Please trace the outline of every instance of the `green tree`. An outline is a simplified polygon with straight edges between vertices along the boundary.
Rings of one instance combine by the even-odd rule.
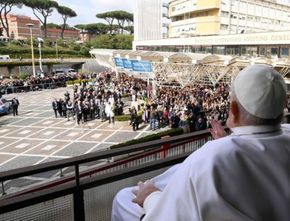
[[[98,18],[103,19],[107,21],[108,22],[110,34],[112,34],[113,28],[113,26],[115,18],[111,12],[106,12],[104,13],[100,13],[95,16]]]
[[[75,11],[68,7],[64,6],[58,6],[57,9],[58,13],[62,16],[63,22],[61,36],[62,40],[64,37],[64,32],[66,27],[66,23],[68,18],[76,17],[77,15]]]
[[[34,16],[35,15],[42,25],[44,30],[44,37],[47,38],[47,21],[48,17],[52,15],[53,9],[57,8],[58,7],[58,3],[54,1],[48,0],[23,0],[24,5],[31,8],[33,12]]]
[[[117,21],[118,25],[119,32],[118,32],[119,34],[121,29],[121,33],[122,35],[124,30],[125,24],[125,22],[132,20],[133,20],[133,14],[131,13],[129,13],[125,11],[112,11],[111,14]]]
[[[117,49],[132,49],[132,46],[133,36],[127,35],[113,35],[105,34],[107,35],[102,35],[98,36],[93,40],[91,41],[91,45],[95,48]]]
[[[17,6],[21,7],[22,5],[22,1],[20,0],[1,0],[0,3],[0,20],[2,27],[5,31],[8,38],[10,37],[10,35],[8,21],[7,17],[8,15],[11,11],[13,6]]]
[[[101,23],[94,23],[90,24],[87,24],[85,28],[90,34],[94,34],[98,35],[107,34],[107,33],[109,30],[109,29],[108,25]]]
[[[130,31],[130,35],[133,35],[134,33],[134,27],[132,26],[127,26],[123,28],[125,29],[124,30],[128,31],[129,33]]]

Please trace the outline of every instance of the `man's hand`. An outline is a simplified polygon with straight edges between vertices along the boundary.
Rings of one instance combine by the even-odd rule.
[[[147,197],[152,193],[156,191],[160,191],[159,189],[155,187],[152,181],[146,181],[145,183],[141,182],[138,183],[138,187],[132,190],[133,194],[137,197],[132,200],[133,202],[138,204],[139,206],[143,207],[144,202]]]
[[[210,123],[212,127],[212,128],[209,129],[210,133],[211,133],[213,138],[216,139],[217,139],[227,136],[227,134],[221,125],[219,121],[213,119],[213,120],[210,121]]]

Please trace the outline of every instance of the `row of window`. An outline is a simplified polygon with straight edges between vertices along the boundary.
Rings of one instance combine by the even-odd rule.
[[[263,56],[271,58],[278,57],[289,57],[289,48],[290,46],[240,46],[203,46],[146,46],[138,47],[137,45],[137,50],[141,50],[162,51],[170,52],[197,53],[208,53],[224,55],[251,56]]]

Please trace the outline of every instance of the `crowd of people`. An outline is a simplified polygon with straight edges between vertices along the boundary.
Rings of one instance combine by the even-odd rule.
[[[159,88],[156,98],[147,101],[138,108],[138,110],[132,109],[131,112],[131,119],[132,125],[138,129],[138,122],[146,122],[150,123],[150,128],[153,130],[164,127],[169,126],[172,128],[176,128],[181,127],[186,129],[191,132],[207,129],[210,126],[209,121],[213,119],[219,120],[224,125],[228,116],[229,92],[229,87],[222,84],[214,87],[210,86],[202,86],[198,85],[186,87],[182,89],[173,87],[167,87]]]
[[[88,75],[83,75],[81,79],[82,81],[81,85],[75,84],[73,87],[73,95],[71,99],[69,92],[65,92],[64,99],[56,99],[52,102],[52,106],[55,113],[55,117],[67,117],[69,121],[70,116],[75,116],[77,123],[85,122],[89,120],[97,119],[101,119],[103,123],[103,121],[109,120],[109,122],[114,124],[115,120],[115,115],[124,115],[124,107],[123,96],[129,94],[132,87],[132,85],[136,84],[135,80],[132,78],[124,76],[119,79],[115,78],[114,72],[109,71],[105,71],[97,74],[95,73]],[[88,79],[92,79],[89,83]]]
[[[134,131],[139,129],[141,123],[150,124],[150,129],[155,130],[165,127],[177,128],[181,127],[190,132],[192,132],[206,129],[210,127],[209,120],[214,119],[218,120],[224,125],[228,116],[229,92],[229,86],[222,84],[214,86],[199,86],[201,85],[187,86],[181,90],[177,87],[159,87],[154,98],[148,98],[148,93],[147,82],[125,75],[121,75],[118,79],[113,71],[105,71],[100,73],[93,73],[81,76],[82,83],[79,85],[75,84],[73,87],[73,94],[71,98],[68,91],[62,99],[55,99],[52,104],[54,112],[56,117],[76,118],[78,124],[93,119],[109,120],[110,123],[114,123],[115,115],[124,115],[124,104],[123,97],[128,95],[133,104],[129,107],[130,123]]]
[[[25,79],[19,79],[15,78],[9,79],[0,79],[0,93],[3,94],[17,93],[24,92],[33,91],[43,89],[51,89],[59,87],[65,87],[66,85],[66,81],[69,80],[77,79],[77,77],[75,76],[66,77],[66,76],[48,76],[44,77],[29,77]]]

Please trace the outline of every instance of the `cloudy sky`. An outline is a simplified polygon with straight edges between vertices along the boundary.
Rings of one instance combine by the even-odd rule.
[[[91,23],[96,23],[102,21],[97,19],[95,15],[102,12],[116,10],[123,10],[133,12],[134,4],[135,0],[56,0],[60,4],[72,8],[79,15],[75,18],[69,19],[68,22],[71,25]],[[12,13],[14,14],[31,16],[34,17],[31,9],[26,7],[19,9],[14,6]],[[48,18],[48,23],[53,23],[62,24],[62,19],[58,14],[54,13],[51,17]]]

